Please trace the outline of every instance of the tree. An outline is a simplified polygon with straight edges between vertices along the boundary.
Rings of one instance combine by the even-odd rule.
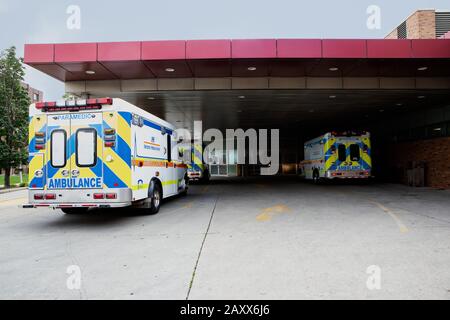
[[[28,129],[28,108],[30,100],[26,91],[21,83],[25,74],[25,70],[23,64],[23,58],[16,58],[16,48],[12,47],[5,50],[0,53],[0,168],[4,169],[5,173],[5,187],[10,187],[10,169],[26,163],[27,159]]]

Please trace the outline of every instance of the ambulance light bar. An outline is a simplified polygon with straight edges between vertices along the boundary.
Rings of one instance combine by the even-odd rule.
[[[338,136],[345,136],[349,137],[354,136],[360,136],[365,135],[369,132],[365,131],[361,131],[357,130],[359,131],[345,131],[341,132],[333,131],[332,130],[331,135],[335,137]]]
[[[69,100],[62,100],[54,102],[39,102],[35,104],[36,108],[44,111],[44,112],[67,111],[75,111],[89,109],[101,109],[103,105],[112,105],[114,99],[110,98],[102,98],[98,99],[91,99]]]

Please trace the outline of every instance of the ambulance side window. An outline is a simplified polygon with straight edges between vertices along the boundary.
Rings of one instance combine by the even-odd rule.
[[[76,135],[76,163],[78,167],[92,167],[96,165],[97,159],[97,131],[93,128],[85,128],[77,130]]]
[[[346,161],[346,146],[344,144],[340,144],[338,147],[338,157],[339,161]]]
[[[51,134],[51,155],[50,153],[52,167],[56,168],[60,168],[65,167],[66,163],[66,130],[54,130]]]

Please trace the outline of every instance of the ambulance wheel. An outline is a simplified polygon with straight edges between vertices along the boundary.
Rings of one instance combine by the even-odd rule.
[[[87,212],[88,210],[88,208],[61,208],[61,209],[63,213],[72,215],[77,214],[82,214]]]
[[[204,183],[208,183],[210,180],[210,175],[209,170],[205,170],[204,173],[203,177],[202,178],[202,182]]]
[[[158,213],[160,208],[162,197],[162,191],[160,185],[156,183],[152,182],[152,187],[149,193],[149,208],[146,209],[148,213],[149,214],[153,215]]]
[[[318,170],[314,170],[313,175],[313,182],[314,184],[318,184],[320,179],[319,173]]]

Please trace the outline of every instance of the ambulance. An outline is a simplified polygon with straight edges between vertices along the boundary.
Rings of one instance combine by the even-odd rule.
[[[317,182],[321,179],[350,179],[361,178],[366,179],[371,177],[371,167],[372,169],[370,132],[365,132],[347,131],[345,132],[330,132],[309,141],[304,144],[304,155],[305,159],[301,164],[303,176],[307,179]]]
[[[23,206],[27,208],[46,207],[61,209],[65,214],[82,213],[91,208],[107,208],[133,206],[143,208],[148,214],[154,214],[159,211],[162,199],[187,193],[187,164],[185,164],[182,149],[177,147],[177,138],[175,128],[167,122],[121,99],[102,98],[97,99],[73,100],[37,103],[30,106],[29,125],[29,203]]]
[[[201,144],[202,143],[194,142],[191,148],[191,161],[188,165],[188,170],[187,174],[190,181],[197,181],[208,182],[211,178],[209,170],[209,166],[203,161],[203,148]]]

